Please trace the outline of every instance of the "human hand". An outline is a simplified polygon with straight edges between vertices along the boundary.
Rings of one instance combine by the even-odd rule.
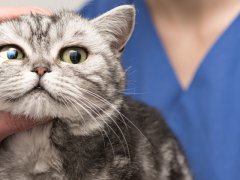
[[[29,129],[37,125],[35,120],[21,116],[14,116],[9,113],[4,112],[0,112],[0,142],[5,138],[15,133]],[[51,13],[49,10],[35,7],[8,7],[6,8],[0,8],[0,21],[3,21],[9,19],[13,19],[18,17],[22,15],[26,15],[32,13],[43,14],[50,15]],[[46,121],[41,121],[43,122],[47,122],[47,118]]]
[[[3,8],[4,7],[0,8],[0,19],[1,21],[4,20],[16,18],[22,15],[26,15],[31,13],[36,14],[42,14],[51,15],[51,11],[48,11],[50,10],[34,7],[9,7]]]
[[[37,125],[39,125],[39,122],[37,123],[34,119],[23,117],[25,116],[16,116],[9,114],[11,113],[4,112],[0,112],[0,142],[5,138],[15,133],[29,129]],[[50,119],[47,118],[42,121],[40,121],[41,123],[45,123],[49,121]]]

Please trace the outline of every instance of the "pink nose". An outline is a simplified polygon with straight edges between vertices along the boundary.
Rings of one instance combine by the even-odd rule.
[[[45,73],[49,72],[48,68],[44,67],[38,67],[34,69],[34,73],[35,71],[39,76],[43,76]]]

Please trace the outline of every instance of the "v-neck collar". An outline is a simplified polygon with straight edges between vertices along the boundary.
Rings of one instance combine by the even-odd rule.
[[[172,66],[170,58],[167,53],[165,48],[158,34],[152,18],[147,5],[145,1],[143,0],[141,0],[142,6],[143,7],[145,11],[149,21],[151,25],[152,30],[159,43],[159,47],[163,48],[162,49],[162,52],[165,58],[162,59],[168,64],[168,65],[173,76],[173,79],[183,94],[187,93],[192,87],[198,79],[198,77],[202,74],[201,72],[205,65],[211,58],[211,54],[215,52],[222,40],[223,42],[225,38],[225,37],[234,26],[235,28],[235,24],[240,18],[239,12],[236,16],[235,16],[229,24],[216,39],[211,45],[210,47],[202,58],[193,76],[191,81],[186,89],[184,89],[180,83],[180,81],[173,66]]]
[[[225,44],[229,42],[230,39],[234,37],[235,28],[238,27],[240,27],[239,25],[240,23],[240,17],[239,12],[232,20],[222,33],[221,33],[215,41],[211,46],[203,58],[197,69],[187,90],[185,90],[185,93],[187,93],[193,89],[196,83],[197,85],[200,78],[206,75],[206,73],[208,73],[210,75],[209,73],[211,72],[205,72],[206,66],[208,66],[211,64],[215,64],[216,66],[213,68],[217,68],[217,63],[218,59],[216,55],[217,54],[222,53],[226,53],[228,52],[223,52],[221,51],[221,47],[225,46]]]
[[[139,60],[134,61],[135,65],[132,67],[139,67],[135,70],[139,71],[138,76],[140,76],[135,79],[140,83],[138,83],[137,92],[142,94],[134,96],[138,99],[158,108],[165,116],[170,113],[173,106],[182,99],[186,98],[190,91],[194,90],[203,79],[205,79],[211,75],[210,73],[215,70],[209,71],[209,66],[207,72],[205,70],[209,63],[211,64],[216,61],[215,66],[217,66],[217,59],[215,59],[216,54],[222,53],[221,48],[225,43],[226,39],[230,38],[232,30],[239,26],[235,24],[240,23],[240,16],[238,15],[219,37],[208,51],[199,66],[187,90],[182,89],[174,70],[169,60],[168,56],[162,43],[160,38],[159,38],[154,25],[153,24],[149,11],[144,1],[145,0],[136,1],[137,13],[137,19],[136,23],[137,27],[135,30],[133,40],[132,42],[136,42],[140,43],[131,47],[137,46],[142,52],[138,53],[142,55],[140,63]]]

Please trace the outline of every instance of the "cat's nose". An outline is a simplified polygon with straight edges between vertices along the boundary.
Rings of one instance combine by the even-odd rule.
[[[36,67],[36,69],[35,67],[33,71],[37,73],[41,78],[45,73],[50,72],[49,68],[45,67]]]

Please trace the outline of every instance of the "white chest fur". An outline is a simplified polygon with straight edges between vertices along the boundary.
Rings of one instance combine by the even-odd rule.
[[[37,176],[43,176],[47,173],[50,177],[62,179],[62,171],[61,162],[56,150],[51,143],[50,136],[52,124],[50,124],[37,127],[31,130],[24,132],[19,133],[13,136],[8,138],[4,143],[3,147],[0,147],[0,177],[7,177],[3,179],[25,179],[23,180],[33,179]]]

